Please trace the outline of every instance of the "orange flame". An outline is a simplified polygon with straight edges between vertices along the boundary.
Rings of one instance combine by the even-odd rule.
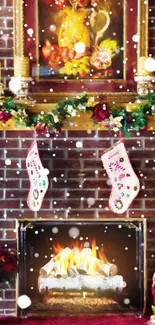
[[[73,246],[70,248],[75,249],[77,248],[80,252],[84,247],[84,243],[83,242],[78,240],[77,238],[74,242],[73,241],[71,246]]]
[[[60,253],[64,248],[64,246],[59,244],[60,243],[55,243],[57,244],[53,244],[53,247],[52,245],[54,252],[55,256],[56,255]]]
[[[108,263],[108,261],[104,253],[104,248],[102,245],[101,247],[98,251],[99,259],[103,262],[101,263],[105,262],[103,263]]]
[[[103,262],[108,263],[108,261],[105,255],[104,251],[104,247],[102,246],[98,249],[97,250],[96,243],[96,238],[93,238],[91,241],[91,246],[90,244],[92,251],[92,257],[94,258],[98,258]],[[73,250],[75,250],[75,252],[81,252],[84,247],[84,243],[83,242],[76,239],[73,243],[72,241],[71,248]],[[59,253],[64,249],[64,245],[62,245],[58,243],[52,245],[54,253],[54,255],[60,254]]]
[[[83,242],[78,240],[73,241],[70,246],[71,248],[68,247],[64,248],[64,246],[58,243],[54,244],[53,247],[54,255],[55,255],[54,259],[55,261],[60,263],[61,274],[63,274],[67,273],[67,269],[69,268],[73,268],[87,270],[88,275],[89,274],[93,274],[99,271],[99,263],[104,264],[108,263],[108,261],[104,253],[104,249],[102,245],[100,248],[96,246],[96,240],[94,237],[91,241],[90,248],[85,248]]]
[[[92,247],[92,257],[96,258],[97,257],[96,246],[96,238],[93,238],[92,241],[91,245]]]

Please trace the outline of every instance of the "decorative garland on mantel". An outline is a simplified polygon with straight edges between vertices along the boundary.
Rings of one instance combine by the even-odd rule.
[[[42,112],[39,114],[35,114],[28,110],[25,105],[18,103],[15,98],[9,97],[5,97],[4,101],[1,103],[0,114],[0,121],[5,124],[9,119],[13,117],[15,122],[15,127],[23,126],[29,128],[33,128],[38,134],[42,134],[48,137],[53,137],[55,133],[59,133],[63,127],[66,120],[72,125],[72,118],[82,112],[93,112],[91,117],[94,123],[102,122],[108,129],[115,132],[120,131],[124,133],[129,133],[129,131],[138,131],[147,127],[147,115],[154,115],[155,111],[155,92],[149,94],[146,100],[139,101],[135,106],[134,111],[129,112],[125,107],[114,105],[110,107],[105,103],[105,99],[101,96],[97,98],[93,97],[89,97],[85,92],[80,96],[70,99],[69,98],[63,99],[57,102],[50,112]],[[129,103],[127,107],[131,107]]]

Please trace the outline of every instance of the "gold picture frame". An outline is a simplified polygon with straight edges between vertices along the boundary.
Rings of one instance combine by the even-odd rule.
[[[130,58],[130,52],[132,52],[135,46],[136,62],[132,62],[131,68],[132,70],[133,66],[137,66],[140,57],[148,57],[148,3],[141,0],[128,0],[123,2],[128,5],[128,12],[124,19],[124,44],[127,44],[124,52],[127,57],[127,61],[131,61]],[[37,13],[36,6],[38,0],[29,0],[26,3],[26,7],[24,1],[14,0],[14,62],[18,58],[23,58],[27,57],[29,53],[26,48],[25,39],[24,29],[25,21],[25,8],[30,7],[30,11],[33,11],[33,5],[35,9],[34,15],[38,14]],[[31,87],[30,92],[32,97],[38,101],[36,102],[42,102],[46,98],[46,102],[55,102],[61,98],[68,96],[72,97],[80,94],[77,80],[73,80],[65,82],[63,87],[60,87],[60,81],[56,81],[56,86],[54,91],[50,94],[49,86],[52,82],[42,81],[37,81],[37,78],[35,78],[35,86]],[[133,81],[134,85],[131,91],[126,90],[126,86],[119,90],[116,90],[120,87],[115,87],[115,89],[108,88],[104,90],[104,81],[103,79],[96,82],[94,87],[90,86],[89,80],[85,83],[86,87],[83,88],[81,92],[85,91],[85,88],[87,93],[93,96],[99,95],[104,93],[108,100],[108,102],[114,102],[121,103],[132,101],[135,99],[136,93],[136,86],[134,79],[129,81]],[[131,28],[131,24],[129,23],[129,19],[130,11],[137,23],[137,26],[135,26],[136,36],[137,34],[139,39],[137,43],[128,44],[127,36],[129,35],[129,31]],[[120,84],[119,80],[115,80],[115,84],[116,86]],[[29,5],[29,1],[31,2],[31,8]],[[132,9],[135,5],[135,10]],[[30,73],[29,77],[33,76]],[[124,80],[124,84],[127,82]],[[37,36],[35,33],[36,38],[37,40]],[[61,89],[59,92],[59,87]]]

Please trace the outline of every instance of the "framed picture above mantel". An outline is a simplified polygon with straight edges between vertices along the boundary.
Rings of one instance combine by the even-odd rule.
[[[84,92],[92,95],[105,94],[111,99],[115,98],[118,101],[128,101],[134,97],[136,93],[136,84],[134,80],[134,75],[137,69],[139,57],[148,55],[148,4],[141,0],[121,0],[117,2],[113,0],[35,0],[26,0],[22,1],[14,0],[14,60],[15,76],[19,76],[19,70],[22,77],[32,77],[33,81],[30,84],[30,93],[35,94],[35,98],[42,99],[48,98],[52,99],[70,96]],[[19,60],[22,56],[26,60]],[[28,68],[30,61],[30,73]]]

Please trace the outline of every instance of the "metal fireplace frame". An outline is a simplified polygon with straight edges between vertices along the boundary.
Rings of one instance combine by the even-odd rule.
[[[147,238],[147,219],[143,218],[112,218],[106,219],[108,218],[90,219],[60,219],[62,220],[52,218],[52,219],[34,219],[24,219],[16,220],[17,240],[17,248],[19,256],[19,274],[17,275],[16,286],[16,295],[17,297],[16,302],[20,294],[25,294],[26,280],[26,271],[27,273],[26,264],[26,231],[27,227],[32,227],[34,223],[41,223],[45,224],[53,222],[53,226],[56,223],[70,223],[68,222],[74,223],[75,226],[82,223],[100,223],[105,222],[110,224],[113,222],[121,224],[131,223],[131,227],[137,222],[139,229],[141,228],[140,234],[138,238],[138,246],[139,258],[138,263],[143,269],[143,275],[140,277],[143,282],[143,292],[144,294],[142,298],[143,300],[143,309],[141,312],[137,312],[138,316],[144,315],[146,311],[147,283],[147,262],[146,258]],[[33,312],[27,309],[21,310],[16,304],[16,314],[21,316],[38,315],[39,311]],[[45,315],[52,314],[52,310],[51,309],[51,312],[45,311]],[[58,313],[53,312],[54,316]],[[26,227],[23,223],[27,223]],[[113,310],[111,313],[114,314]],[[141,255],[143,251],[143,256]],[[20,257],[22,254],[22,258]],[[132,314],[135,313],[131,312]]]

